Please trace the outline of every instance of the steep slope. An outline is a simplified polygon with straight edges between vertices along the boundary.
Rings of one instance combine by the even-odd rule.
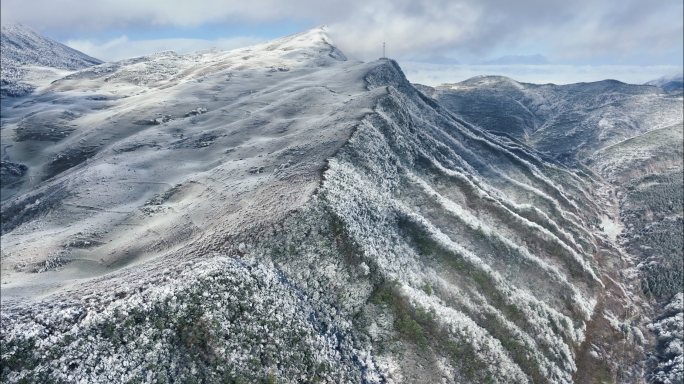
[[[167,52],[89,68],[60,80],[41,93],[3,107],[3,141],[7,155],[20,171],[2,204],[2,301],[3,381],[293,382],[368,383],[419,382],[571,383],[620,376],[638,381],[638,345],[644,342],[639,325],[630,327],[623,313],[634,301],[618,272],[631,264],[596,226],[612,207],[600,178],[544,161],[536,152],[514,140],[491,134],[472,125],[412,88],[395,61],[349,62],[334,46],[323,29],[319,28],[228,53],[213,51],[181,56]]]
[[[40,80],[60,76],[64,76],[63,71],[75,71],[102,63],[102,61],[91,57],[41,35],[30,29],[18,23],[5,23],[0,29],[1,73],[2,77],[1,81],[2,89],[0,93],[1,97],[14,97],[21,96],[32,91]]]
[[[682,380],[682,349],[670,347],[670,343],[682,330],[681,314],[673,315],[683,282],[683,183],[683,132],[681,91],[669,92],[653,87],[665,85],[672,79],[662,78],[642,86],[629,85],[611,81],[563,86],[522,84],[503,77],[481,77],[456,84],[437,87],[416,86],[424,93],[438,100],[452,111],[478,123],[490,132],[516,139],[543,152],[546,157],[558,160],[574,167],[585,167],[609,183],[608,197],[615,202],[599,226],[611,234],[611,241],[632,260],[633,267],[623,273],[632,280],[634,294],[643,298],[641,325],[648,324],[650,329],[658,330],[663,322],[671,325],[670,331],[653,331],[658,340],[649,347],[648,376],[654,382],[678,382]]]
[[[615,186],[615,195],[619,202],[620,209],[619,213],[624,230],[618,239],[621,246],[635,258],[635,287],[647,298],[652,307],[647,311],[652,322],[648,326],[657,338],[654,348],[650,353],[648,368],[653,382],[678,382],[684,379],[681,342],[683,328],[681,303],[684,280],[684,222],[683,217],[684,205],[683,128],[680,123],[669,127],[658,129],[603,149],[587,160],[587,164],[601,174]]]
[[[491,132],[498,132],[509,135],[528,144],[549,157],[571,164],[591,156],[597,150],[652,130],[682,122],[681,94],[670,94],[657,87],[626,84],[612,80],[564,85],[541,85],[521,83],[505,77],[491,76],[480,76],[455,84],[445,84],[434,88],[421,86],[422,91],[465,119]]]
[[[321,31],[313,32],[231,52],[207,52],[182,56],[169,52],[94,67],[59,80],[43,93],[3,110],[3,141],[9,161],[26,166],[23,177],[3,197],[3,252],[12,252],[17,260],[41,263],[65,253],[85,266],[118,265],[167,251],[187,242],[197,242],[188,253],[218,251],[231,233],[250,232],[247,228],[259,228],[261,222],[277,221],[298,205],[316,188],[325,162],[347,139],[355,122],[370,111],[375,95],[365,92],[360,80],[368,68],[344,60]],[[126,236],[131,226],[147,228],[140,238]],[[35,269],[36,263],[18,269]],[[184,216],[182,229],[175,225]]]
[[[664,76],[660,78],[644,83],[644,85],[651,85],[659,87],[666,91],[681,90],[684,86],[684,77],[681,73],[677,75],[669,76]]]

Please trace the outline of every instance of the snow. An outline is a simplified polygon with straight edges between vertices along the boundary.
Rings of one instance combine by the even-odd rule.
[[[661,87],[666,84],[670,82],[680,82],[680,83],[684,81],[684,75],[680,73],[678,74],[674,74],[663,76],[657,79],[646,82],[644,85],[651,85]]]
[[[621,223],[615,221],[607,216],[601,216],[601,222],[600,226],[611,242],[615,243],[617,238],[622,231],[622,227]]]
[[[2,38],[2,52],[3,68],[5,64],[41,66],[73,71],[85,68],[102,63],[102,61],[91,57],[71,48],[47,38],[24,26],[18,23],[3,23],[1,28]]]
[[[262,44],[226,52],[211,50],[182,55],[168,51],[85,68],[68,74],[24,97],[2,99],[3,177],[11,172],[12,184],[2,189],[2,335],[10,354],[34,353],[38,368],[8,373],[8,381],[31,380],[44,371],[54,380],[163,381],[169,373],[182,380],[241,374],[246,381],[264,380],[272,375],[281,382],[402,382],[420,376],[426,381],[530,382],[534,373],[552,382],[571,383],[578,368],[574,354],[586,338],[588,320],[603,317],[595,309],[605,290],[594,255],[604,251],[601,239],[586,223],[594,223],[605,212],[591,199],[599,188],[515,141],[491,134],[461,119],[415,90],[394,61],[349,62],[320,27]],[[404,312],[415,315],[419,309],[431,312],[440,336],[424,351],[394,327],[400,309],[372,299],[390,282]],[[527,85],[500,78],[479,78],[463,86],[495,86],[523,92]],[[468,350],[468,360],[485,365],[469,378],[465,361],[441,352],[446,344]],[[61,353],[60,357],[37,353],[26,344]]]
[[[1,61],[2,88],[1,97],[17,97],[31,92],[38,86],[64,76],[66,71],[74,71],[102,63],[103,62],[43,36],[28,28],[18,23],[3,23],[1,28],[0,47],[2,51]]]

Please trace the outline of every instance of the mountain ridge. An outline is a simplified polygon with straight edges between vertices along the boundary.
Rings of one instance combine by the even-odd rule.
[[[606,144],[613,144],[635,135],[682,119],[677,94],[670,94],[663,90],[641,85],[627,84],[614,80],[563,85],[542,85],[523,83],[501,76],[478,76],[459,83],[429,87],[421,86],[421,89],[444,104],[447,108],[489,131],[501,131],[529,144],[550,157],[572,162],[587,157]],[[615,121],[616,126],[603,133],[604,129],[594,129],[600,121]],[[557,146],[562,135],[564,149]],[[660,115],[659,108],[664,108],[665,116]],[[583,138],[592,135],[593,140]],[[635,106],[625,109],[626,104]],[[500,107],[492,108],[493,103]]]
[[[46,77],[61,76],[62,73],[54,74],[46,68],[52,68],[67,71],[74,71],[102,63],[102,61],[86,55],[81,52],[43,36],[19,23],[3,23],[1,28],[0,47],[2,51],[1,65],[2,69],[2,97],[17,97],[29,93],[36,87],[35,82]]]
[[[681,73],[669,76],[664,76],[660,78],[646,82],[644,85],[651,85],[659,87],[667,91],[677,90],[684,87],[684,77]]]
[[[393,59],[365,63],[345,60],[321,27],[253,47],[179,55],[167,52],[88,68],[69,75],[24,100],[3,100],[2,135],[6,160],[25,168],[2,197],[3,305],[2,309],[3,381],[194,380],[209,382],[309,381],[379,383],[418,382],[574,382],[618,375],[612,356],[622,349],[620,364],[631,378],[638,374],[644,324],[632,324],[620,311],[641,299],[633,296],[621,271],[633,267],[606,229],[618,204],[605,183],[589,170],[547,161],[532,147],[474,124],[413,87]],[[633,316],[643,315],[636,304]]]
[[[563,93],[561,87],[528,85],[503,78],[479,79],[442,87],[417,86],[421,91],[441,102],[449,109],[479,123],[481,127],[493,133],[518,140],[524,145],[541,150],[548,157],[565,164],[572,169],[586,167],[586,171],[607,182],[607,194],[614,197],[614,207],[606,213],[611,220],[602,219],[600,227],[611,232],[614,242],[633,263],[628,269],[634,278],[635,296],[641,297],[642,323],[658,337],[643,361],[648,382],[675,382],[681,380],[681,356],[674,345],[682,334],[681,310],[676,315],[672,308],[680,308],[683,273],[682,237],[684,226],[682,218],[683,174],[683,158],[682,137],[684,129],[681,106],[682,98],[681,90],[667,90],[652,85],[628,85],[613,81],[590,84],[575,84],[570,87],[580,91],[575,95]],[[535,99],[550,100],[555,95],[562,103],[580,98],[579,102],[548,109],[551,118],[544,121]],[[469,108],[473,103],[467,92],[475,92],[477,108]],[[584,93],[591,96],[583,100]]]

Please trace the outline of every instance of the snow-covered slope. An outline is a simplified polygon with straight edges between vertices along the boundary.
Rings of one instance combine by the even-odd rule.
[[[614,80],[564,85],[541,85],[521,83],[509,78],[497,76],[480,76],[455,84],[445,84],[435,87],[419,86],[422,91],[465,119],[491,132],[508,135],[524,142],[551,158],[572,164],[589,157],[598,150],[652,130],[663,128],[683,121],[681,95],[668,93],[658,88],[622,83]]]
[[[647,298],[641,305],[645,315],[638,320],[643,325],[654,319],[669,318],[681,333],[681,317],[671,316],[668,307],[675,294],[680,293],[684,279],[683,250],[684,226],[683,213],[684,209],[683,134],[681,80],[678,91],[672,91],[677,87],[664,86],[677,78],[662,78],[642,86],[624,84],[613,81],[562,86],[522,84],[503,77],[479,77],[460,83],[436,87],[416,86],[423,92],[438,100],[452,111],[496,134],[514,138],[543,152],[546,156],[576,167],[587,167],[609,183],[608,194],[614,201],[614,209],[599,224],[612,233],[616,243],[632,261],[633,268],[628,272],[634,282],[635,294]],[[650,356],[644,365],[652,382],[678,382],[682,380],[682,354],[661,340],[672,340],[659,331],[652,335],[660,340],[648,349]]]
[[[654,130],[605,148],[593,155],[586,163],[614,185],[616,196],[619,200],[619,215],[625,231],[618,237],[620,245],[635,259],[636,268],[633,273],[638,277],[638,288],[648,299],[650,306],[649,317],[643,321],[654,321],[648,326],[657,340],[647,364],[653,382],[671,383],[683,381],[683,370],[681,342],[682,327],[681,294],[684,281],[684,166],[684,128],[680,123],[671,126]],[[679,295],[679,313],[672,310],[672,303]]]
[[[404,382],[585,382],[617,374],[614,355],[619,351],[624,374],[636,377],[642,326],[628,326],[622,309],[635,301],[619,271],[631,266],[607,234],[597,228],[604,214],[615,209],[600,178],[545,161],[533,150],[508,137],[491,134],[461,119],[410,85],[395,61],[347,62],[321,27],[251,47],[228,52],[208,51],[183,56],[167,52],[92,67],[69,75],[30,97],[2,103],[2,142],[10,188],[3,187],[2,218],[2,380],[112,382],[136,381],[393,383]]]
[[[3,24],[1,28],[2,42],[2,60],[11,63],[33,66],[40,66],[49,67],[73,71],[85,68],[102,63],[102,61],[86,55],[81,52],[54,41],[37,33],[21,24],[16,23],[14,24]]]
[[[0,29],[1,33],[0,38],[2,84],[1,97],[13,97],[20,96],[32,91],[40,80],[64,76],[64,71],[74,71],[102,63],[103,62],[41,35],[30,29],[18,23],[4,23]],[[62,71],[55,71],[51,69],[56,69]]]
[[[666,91],[682,89],[684,86],[684,76],[681,74],[676,74],[674,75],[666,76],[644,83],[644,85],[651,85],[659,87]]]

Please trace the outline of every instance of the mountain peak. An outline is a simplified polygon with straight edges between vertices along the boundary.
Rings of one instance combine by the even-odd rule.
[[[504,76],[494,75],[478,75],[458,83],[453,84],[449,83],[442,84],[434,88],[437,89],[457,89],[465,87],[502,87],[511,86],[517,88],[525,87],[522,84],[515,80]]]
[[[253,46],[237,50],[248,50],[253,52],[258,51],[274,51],[279,50],[283,51],[306,50],[313,50],[317,53],[326,53],[332,58],[339,61],[347,61],[346,57],[336,46],[328,34],[326,25],[322,25],[314,28],[272,40]]]
[[[33,30],[17,22],[2,24],[0,44],[2,51],[3,66],[12,62],[17,64],[41,66],[69,70],[77,70],[103,63],[102,61],[41,35]]]
[[[74,71],[100,64],[102,61],[43,36],[29,28],[17,22],[10,22],[2,24],[0,42],[2,70],[2,89],[0,95],[4,97],[18,97],[30,92],[37,86],[37,82],[44,82],[49,78],[59,78],[65,74],[60,71]]]
[[[91,80],[99,79],[103,83],[132,84],[146,88],[164,89],[188,81],[202,81],[204,77],[227,70],[239,71],[252,70],[271,72],[287,72],[293,69],[305,67],[320,67],[333,66],[338,62],[347,60],[344,54],[338,50],[327,34],[325,27],[318,27],[258,44],[228,51],[223,51],[216,49],[203,50],[181,55],[171,51],[165,51],[103,64],[99,66],[82,70],[62,79],[68,81],[87,78]],[[60,87],[61,81],[53,85],[53,89]]]
[[[676,73],[678,74],[674,74],[663,76],[657,79],[646,82],[644,85],[650,85],[662,88],[662,89],[667,91],[669,90],[680,89],[684,87],[684,76],[680,73]]]

